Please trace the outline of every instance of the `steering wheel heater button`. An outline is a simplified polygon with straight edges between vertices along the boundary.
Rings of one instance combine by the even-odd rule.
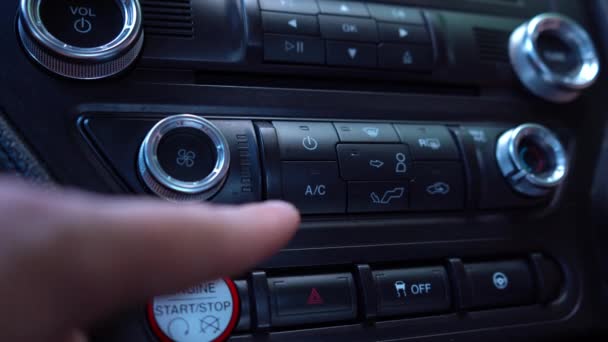
[[[515,260],[508,261],[466,264],[465,269],[468,286],[472,292],[472,299],[471,308],[480,309],[510,306],[524,305],[534,303],[536,295],[531,271],[526,260]]]
[[[219,279],[199,285],[178,293],[154,298],[148,305],[148,317],[152,330],[162,342],[199,342],[224,341],[228,338],[235,327],[239,316],[239,299],[236,287],[231,279]]]

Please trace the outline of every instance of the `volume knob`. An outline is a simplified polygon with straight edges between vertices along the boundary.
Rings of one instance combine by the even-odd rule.
[[[75,79],[101,79],[117,74],[128,68],[137,58],[143,46],[142,15],[138,0],[111,0],[95,1],[73,0],[21,0],[19,13],[18,28],[19,35],[26,51],[36,62],[57,75]]]

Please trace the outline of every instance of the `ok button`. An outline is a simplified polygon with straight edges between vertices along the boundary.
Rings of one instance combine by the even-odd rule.
[[[319,15],[321,33],[323,38],[334,40],[362,41],[365,42],[378,42],[378,33],[376,23],[373,19],[355,18],[344,16]]]

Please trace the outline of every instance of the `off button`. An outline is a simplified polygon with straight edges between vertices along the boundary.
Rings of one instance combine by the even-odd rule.
[[[390,270],[374,271],[373,276],[375,283],[377,293],[378,311],[378,316],[390,316],[442,312],[449,310],[451,305],[447,273],[444,267],[426,267],[424,268],[400,269]]]
[[[282,160],[301,161],[337,161],[336,146],[339,140],[337,133],[332,123],[312,122],[283,122],[272,122],[277,133]]]

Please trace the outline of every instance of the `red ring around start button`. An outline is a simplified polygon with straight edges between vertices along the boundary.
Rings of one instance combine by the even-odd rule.
[[[240,302],[236,286],[230,278],[223,278],[217,280],[204,283],[174,294],[156,297],[147,304],[147,316],[151,329],[161,342],[222,342],[227,340],[236,326],[240,313]]]

